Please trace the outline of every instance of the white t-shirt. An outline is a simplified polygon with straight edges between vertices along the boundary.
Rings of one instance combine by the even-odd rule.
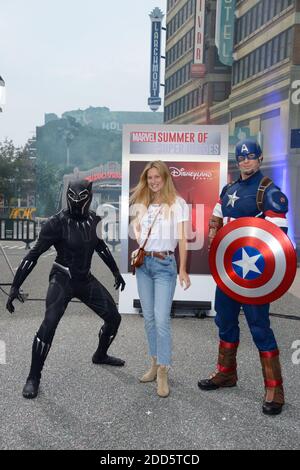
[[[150,236],[145,246],[145,251],[174,251],[178,243],[178,223],[188,221],[189,219],[189,208],[185,201],[180,197],[176,197],[175,203],[171,207],[168,215],[163,214],[162,206],[156,204],[152,204],[148,207],[148,211],[144,215],[141,220],[141,227],[140,246],[142,246],[147,236],[150,227],[153,222],[155,216],[158,212],[158,215],[152,228]]]

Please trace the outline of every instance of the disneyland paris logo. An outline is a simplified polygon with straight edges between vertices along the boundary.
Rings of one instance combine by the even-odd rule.
[[[170,167],[169,169],[171,174],[173,178],[182,177],[190,177],[194,179],[192,180],[200,180],[198,179],[204,180],[211,179],[213,175],[214,174],[210,171],[189,171],[184,169],[186,168],[182,168],[178,169],[177,167]]]

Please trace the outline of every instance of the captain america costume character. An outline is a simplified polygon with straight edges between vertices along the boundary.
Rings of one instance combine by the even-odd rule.
[[[220,344],[217,371],[208,379],[198,381],[199,388],[203,390],[214,390],[220,387],[228,387],[236,385],[238,379],[236,359],[240,333],[238,319],[239,313],[242,306],[254,342],[259,352],[264,377],[266,394],[263,405],[263,413],[268,414],[280,414],[284,401],[284,396],[279,358],[279,352],[276,340],[270,325],[269,312],[269,304],[257,305],[242,304],[228,296],[218,287],[216,288],[215,307],[216,313],[215,322],[219,330]],[[286,214],[288,210],[288,199],[272,181],[263,175],[259,168],[262,160],[262,152],[258,143],[248,139],[237,144],[236,149],[236,159],[241,172],[240,178],[236,181],[225,186],[221,193],[219,202],[215,206],[209,226],[209,245],[220,227],[233,220],[243,217],[257,217],[264,218],[280,227],[287,234],[287,223]],[[243,274],[256,275],[247,266]],[[242,266],[248,259],[238,260]],[[250,257],[251,253],[247,253],[242,256]]]
[[[98,254],[113,274],[115,281],[115,288],[123,290],[125,286],[124,280],[109,249],[103,240],[97,235],[98,225],[101,219],[95,212],[89,210],[92,198],[92,183],[85,180],[77,180],[70,183],[67,190],[67,200],[68,208],[50,218],[42,228],[37,242],[20,264],[13,281],[6,306],[10,313],[14,312],[13,299],[23,300],[19,290],[21,286],[36,264],[40,256],[52,246],[56,249],[57,255],[50,273],[48,290],[46,300],[46,308],[45,317],[33,340],[31,368],[23,392],[24,398],[35,398],[38,392],[43,366],[50,349],[57,326],[72,298],[76,297],[103,319],[104,323],[99,332],[99,345],[92,358],[93,363],[117,366],[123,366],[125,362],[121,359],[110,356],[106,353],[117,333],[122,318],[112,297],[105,288],[90,272],[91,262],[94,251]]]

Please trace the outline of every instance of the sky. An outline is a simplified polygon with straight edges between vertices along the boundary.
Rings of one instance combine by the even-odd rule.
[[[147,105],[150,83],[150,45],[151,23],[148,14],[157,6],[166,14],[166,0],[1,0],[0,13],[0,74],[6,82],[6,103],[0,116],[0,142],[7,138],[12,139],[16,145],[24,145],[35,133],[35,128],[44,124],[44,113],[55,113],[60,116],[65,111],[105,106],[114,111],[150,111]],[[163,32],[162,56],[164,48],[165,33]],[[162,69],[161,82],[163,82],[164,70]]]

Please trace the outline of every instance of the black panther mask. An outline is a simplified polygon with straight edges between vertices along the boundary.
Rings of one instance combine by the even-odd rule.
[[[69,211],[73,218],[86,218],[88,215],[89,209],[92,199],[92,182],[85,180],[77,180],[69,183],[67,191],[67,202]]]

